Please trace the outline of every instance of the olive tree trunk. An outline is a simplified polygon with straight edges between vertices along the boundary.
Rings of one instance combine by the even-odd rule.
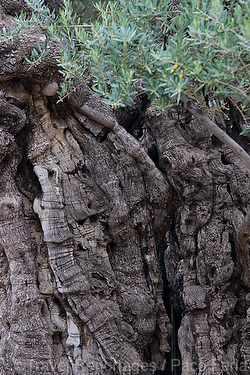
[[[0,46],[0,317],[0,375],[59,374],[63,375],[150,374],[217,375],[250,373],[250,322],[249,225],[250,185],[248,172],[231,151],[212,136],[182,107],[157,117],[143,94],[132,109],[114,112],[94,96],[87,84],[82,85],[63,103],[57,103],[57,84],[60,79],[52,51],[39,65],[29,66],[24,57],[29,55],[41,35],[23,36],[16,39],[3,41]],[[10,17],[23,6],[23,2],[1,0],[1,26],[10,24]],[[232,107],[231,118],[225,119],[222,114],[217,114],[217,124],[237,138],[238,121]]]

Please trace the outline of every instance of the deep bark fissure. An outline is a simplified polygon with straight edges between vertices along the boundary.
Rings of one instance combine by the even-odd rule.
[[[68,184],[70,185],[70,191],[77,184],[83,184],[85,190],[87,199],[84,210],[81,209],[77,215],[76,222],[72,221],[72,215],[61,221],[69,224],[69,236],[73,232],[76,237],[76,241],[70,254],[75,259],[74,268],[78,264],[78,272],[74,271],[72,278],[69,273],[71,266],[67,259],[67,253],[64,253],[66,257],[56,256],[56,249],[59,243],[50,243],[49,237],[45,237],[45,241],[41,243],[42,248],[48,247],[49,251],[49,259],[46,261],[46,251],[39,251],[44,255],[39,255],[40,258],[39,263],[41,266],[47,276],[40,280],[38,284],[39,289],[43,291],[43,298],[47,299],[49,295],[58,282],[59,292],[54,291],[56,295],[60,296],[60,305],[65,312],[63,315],[55,313],[51,315],[56,322],[61,331],[54,332],[50,337],[53,342],[53,346],[70,345],[71,342],[75,350],[66,349],[67,355],[60,363],[69,364],[65,368],[66,373],[83,371],[87,367],[79,360],[77,361],[74,353],[77,348],[86,346],[86,342],[96,340],[100,343],[99,335],[104,333],[103,329],[106,327],[105,319],[99,328],[89,325],[86,315],[90,305],[95,306],[103,300],[112,299],[118,296],[119,306],[124,304],[124,292],[120,293],[114,285],[109,272],[102,270],[91,271],[91,278],[94,289],[94,295],[88,292],[88,286],[86,290],[77,287],[78,277],[86,268],[86,260],[92,248],[87,246],[77,234],[78,233],[85,237],[87,232],[93,233],[91,227],[99,226],[103,222],[107,239],[105,239],[105,249],[109,247],[107,255],[110,263],[119,281],[126,280],[123,275],[126,268],[122,271],[122,265],[129,254],[127,250],[117,263],[118,253],[120,257],[125,250],[122,250],[128,240],[126,232],[120,237],[119,232],[124,227],[125,217],[132,221],[133,225],[129,230],[131,234],[138,229],[140,233],[140,241],[135,239],[129,244],[135,250],[138,245],[140,249],[139,257],[142,259],[141,268],[141,275],[145,282],[146,288],[150,290],[154,289],[158,282],[155,283],[155,272],[154,270],[158,263],[157,256],[154,255],[156,262],[154,266],[151,261],[153,254],[149,245],[155,247],[154,241],[152,235],[154,232],[150,226],[157,225],[157,228],[161,228],[159,233],[154,234],[160,241],[165,232],[170,226],[170,220],[172,220],[171,238],[169,244],[171,250],[165,256],[165,264],[168,269],[167,276],[168,288],[170,288],[173,300],[165,300],[165,304],[170,304],[169,311],[174,331],[172,338],[172,354],[161,356],[161,360],[157,359],[158,363],[158,373],[167,373],[172,370],[174,374],[180,373],[181,364],[177,361],[179,357],[177,353],[178,347],[176,340],[178,328],[180,322],[179,340],[187,326],[184,324],[190,324],[191,329],[195,331],[199,320],[197,320],[199,316],[203,318],[212,314],[213,308],[208,310],[207,303],[212,304],[210,287],[218,276],[218,269],[212,263],[207,270],[203,271],[204,275],[199,274],[199,270],[201,259],[197,262],[206,246],[201,244],[201,238],[212,220],[222,220],[222,226],[219,235],[219,240],[218,244],[223,247],[228,240],[230,247],[230,253],[232,257],[232,229],[227,235],[227,225],[230,225],[231,219],[227,220],[222,215],[217,213],[218,209],[222,210],[226,207],[217,201],[218,197],[216,191],[218,185],[217,178],[226,172],[225,186],[225,191],[230,199],[231,203],[234,207],[238,202],[235,198],[239,193],[235,190],[235,186],[227,175],[227,169],[233,168],[232,164],[218,163],[214,157],[208,158],[209,164],[207,171],[205,172],[206,180],[213,182],[209,185],[203,185],[201,177],[195,179],[193,173],[198,173],[198,176],[202,176],[204,172],[199,168],[204,168],[204,163],[196,149],[196,155],[189,151],[185,168],[183,168],[183,158],[180,159],[180,169],[177,175],[173,174],[174,170],[173,165],[178,159],[177,154],[173,154],[173,146],[170,142],[170,153],[166,154],[168,151],[168,146],[161,147],[164,140],[169,142],[167,138],[162,137],[161,124],[165,126],[171,126],[171,121],[158,118],[150,123],[151,131],[155,133],[155,138],[158,142],[157,147],[159,153],[159,157],[163,172],[160,175],[151,168],[154,164],[150,160],[146,158],[147,167],[140,165],[146,153],[137,160],[132,161],[137,151],[141,152],[139,143],[131,147],[128,153],[133,155],[129,162],[119,164],[126,153],[126,143],[124,148],[123,142],[129,142],[133,141],[131,137],[127,137],[125,132],[125,140],[122,139],[124,132],[118,129],[118,137],[111,130],[105,142],[95,141],[102,129],[97,127],[95,136],[92,132],[95,125],[86,118],[85,121],[86,130],[71,116],[66,118],[66,124],[59,119],[54,118],[52,114],[47,110],[42,98],[35,87],[34,99],[40,115],[33,120],[31,135],[27,130],[23,131],[22,138],[24,145],[28,141],[28,145],[27,154],[29,158],[28,162],[21,161],[22,168],[20,167],[17,179],[19,188],[24,192],[31,203],[35,197],[40,200],[41,212],[41,216],[50,200],[61,207],[60,199],[62,199],[63,205],[71,210],[71,203],[65,205],[65,199],[73,199],[73,194],[69,195],[69,191],[65,190]],[[132,166],[140,170],[139,174],[136,172],[136,184],[138,192],[138,183],[140,179],[144,192],[139,201],[134,200],[134,206],[128,206],[133,198],[133,194],[127,187],[127,180],[121,167]],[[115,336],[117,337],[122,333],[122,337],[124,337],[132,343],[135,338],[133,329],[130,328],[135,324],[128,308],[123,306],[122,311],[124,321],[121,323],[115,318],[119,327]],[[173,198],[173,194],[168,190],[170,194],[167,199],[171,199],[172,205],[174,201],[175,212],[173,217],[173,206],[167,214],[162,201],[164,194],[160,193],[159,199],[155,193],[160,180],[165,182],[167,178],[180,199]],[[54,143],[60,135],[59,150],[62,146],[64,151],[64,156],[57,160],[61,163],[51,164],[50,158],[46,163],[46,152],[39,150],[46,150],[52,141],[52,147],[58,143]],[[189,360],[202,364],[202,350],[197,352],[196,345],[197,339],[194,341],[190,340],[185,344],[190,346],[191,353],[196,356]],[[22,175],[22,169],[29,174],[30,166],[35,164],[35,171],[40,182],[38,186],[37,182],[32,186],[32,178],[35,182],[37,177],[32,177],[30,180]],[[100,348],[103,355],[107,357],[112,356],[110,351],[114,344],[107,341],[101,350],[101,346],[92,353],[96,356]],[[36,133],[37,124],[42,123],[46,135],[48,125],[51,120],[49,137],[50,141],[46,141],[41,134],[41,130]],[[109,166],[111,161],[119,177],[114,179],[110,177],[111,169],[109,169],[109,177],[105,179],[104,169],[108,171],[105,162]],[[186,350],[182,342],[178,341],[182,355],[182,373],[185,373],[185,365],[187,361],[185,356]],[[106,199],[101,198],[103,194],[107,196],[110,203],[114,198],[118,200],[115,207],[110,207],[107,212],[105,211]],[[156,362],[156,358],[160,353],[155,344],[151,345],[151,359]],[[121,215],[117,216],[119,223],[115,232],[109,230],[115,223],[116,219],[111,216],[117,214],[122,207]],[[58,311],[55,303],[49,303],[47,308],[43,312],[43,316],[47,315],[46,311]],[[66,236],[62,238],[63,242],[62,255],[66,248],[70,249],[71,245]],[[67,146],[74,150],[76,160],[72,165],[72,151],[69,159],[67,159]],[[216,318],[215,323],[210,322],[207,328],[209,333],[218,323],[218,318]],[[181,144],[187,142],[176,135],[174,135],[179,148]],[[136,339],[135,349],[140,351],[142,343],[141,339]],[[49,276],[50,270],[50,266],[46,264],[48,260],[52,266],[53,272],[58,279],[54,279],[53,275]],[[141,215],[145,211],[147,217],[146,226],[143,223]],[[218,360],[217,350],[212,346],[211,353]],[[155,342],[159,342],[156,332],[150,334],[151,339],[155,338]],[[155,200],[155,206],[148,204],[149,198],[152,199],[152,193]],[[32,142],[37,141],[39,138],[44,140],[38,142],[39,148],[32,146]],[[44,194],[54,191],[50,199],[44,198]],[[219,294],[225,295],[226,291],[220,292],[215,282],[215,288]],[[45,169],[38,166],[40,156]],[[163,163],[161,159],[166,156],[163,154],[167,155],[168,161]],[[155,177],[151,177],[149,170],[154,171],[152,176],[157,176],[158,181],[156,182]],[[87,197],[92,195],[96,191],[94,198],[90,201]],[[67,270],[67,277],[62,275],[62,270]],[[239,273],[234,276],[236,279],[232,282],[238,282]],[[223,347],[226,348],[230,345],[227,340]],[[65,170],[63,173],[58,171],[59,166]],[[88,301],[88,305],[82,300],[81,295]],[[82,329],[84,331],[85,339],[83,340],[81,334]],[[157,138],[158,126],[161,138]],[[165,229],[160,227],[165,220]],[[110,318],[112,315],[114,310],[109,310]],[[176,132],[173,127],[168,133]],[[204,151],[200,147],[199,149],[201,156]],[[73,286],[74,292],[72,295],[72,281],[76,288]],[[100,183],[100,180],[104,176],[104,183]],[[76,207],[78,200],[74,199],[74,204]],[[111,158],[106,157],[110,152],[112,154]],[[113,331],[115,325],[110,321]],[[216,170],[218,168],[213,178],[210,177]],[[104,290],[99,290],[102,284],[102,289],[106,283]],[[102,155],[100,160],[99,154],[101,149]],[[193,193],[198,194],[194,200]],[[43,232],[46,234],[47,229],[44,227]],[[61,196],[60,189],[65,192]],[[80,306],[84,309],[84,313],[80,310]],[[66,165],[63,161],[66,155]],[[138,362],[140,357],[136,357],[139,359],[132,359]],[[106,221],[110,217],[109,225]],[[180,310],[176,313],[176,306]],[[65,327],[68,327],[68,331],[64,331]],[[60,262],[60,266],[55,263],[53,262]],[[192,199],[190,201],[189,194],[191,194]],[[80,155],[85,155],[82,160]],[[119,251],[117,247],[122,245]],[[166,256],[169,258],[166,264]],[[235,268],[235,260],[232,258]],[[181,320],[181,314],[185,314]],[[98,214],[96,209],[101,210]],[[184,245],[187,240],[188,246]],[[70,133],[66,130],[68,126]],[[54,159],[56,154],[52,153]],[[65,173],[65,180],[62,174]],[[125,199],[126,194],[130,195]],[[157,199],[161,200],[157,204]],[[53,360],[58,361],[58,357]],[[212,371],[210,366],[208,371]],[[35,155],[30,157],[31,153]],[[41,187],[43,194],[41,196]],[[227,280],[233,280],[231,277]],[[122,144],[118,143],[122,140]],[[84,273],[88,275],[88,271]],[[198,300],[194,299],[198,296]],[[41,222],[43,223],[42,215]],[[175,169],[179,167],[174,166]],[[160,294],[162,294],[162,288]]]
[[[181,318],[181,310],[177,308],[176,301],[176,297],[173,296],[173,289],[169,284],[165,266],[164,258],[164,254],[166,249],[169,245],[166,239],[166,235],[158,245],[158,254],[162,273],[163,285],[163,299],[167,315],[168,315],[173,328],[171,336],[169,340],[171,351],[165,355],[165,362],[161,369],[158,373],[158,375],[163,374],[170,374],[177,375],[181,374],[181,355],[179,350],[178,339],[178,331],[180,326]]]
[[[1,85],[0,110],[0,233],[0,294],[0,371],[1,375],[16,374],[104,375],[108,373],[122,375],[135,373],[150,374],[155,370],[157,374],[208,375],[249,373],[250,290],[249,223],[250,182],[247,170],[229,148],[218,141],[181,107],[156,117],[145,98],[141,98],[131,112],[126,110],[117,114],[93,96],[90,88],[85,84],[69,97],[66,103],[56,104],[56,96],[49,97],[57,85],[57,69],[52,51],[42,63],[29,69],[24,59],[42,38],[38,35],[23,36],[13,42],[9,41],[1,45],[0,74]],[[237,141],[236,130],[229,128],[222,114],[217,113],[217,122],[224,131],[231,131]],[[22,2],[11,1],[16,10],[20,9]],[[14,58],[10,60],[9,51],[14,51]],[[164,270],[159,267],[164,258]]]

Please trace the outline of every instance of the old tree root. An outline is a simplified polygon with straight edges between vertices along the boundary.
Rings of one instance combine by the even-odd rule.
[[[123,118],[122,127],[113,111],[92,95],[91,89],[86,85],[79,87],[64,103],[58,104],[56,94],[59,77],[52,51],[44,60],[30,69],[24,58],[35,47],[39,35],[23,36],[18,39],[6,41],[0,47],[0,281],[1,300],[0,305],[0,374],[32,375],[47,374],[79,375],[140,373],[149,374],[155,371],[166,375],[174,362],[176,370],[185,375],[205,375],[227,373],[231,375],[249,372],[250,350],[249,211],[250,191],[248,170],[228,147],[216,139],[183,109],[178,113],[173,110],[155,118],[145,103],[139,104]],[[229,129],[221,114],[219,120],[223,135]],[[195,107],[187,101],[183,103],[194,112]],[[235,120],[231,119],[230,129],[234,127]],[[6,14],[1,22],[9,22]],[[17,8],[22,3],[12,2]]]

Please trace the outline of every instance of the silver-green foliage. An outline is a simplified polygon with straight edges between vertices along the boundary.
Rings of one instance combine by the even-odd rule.
[[[201,90],[206,93],[212,92],[214,97],[221,102],[227,98],[238,104],[240,111],[246,115],[249,106],[250,84],[250,0],[225,2],[220,0],[197,0],[181,1],[177,12],[172,11],[168,0],[121,0],[95,5],[99,15],[97,21],[83,25],[81,19],[76,16],[70,0],[64,0],[64,8],[57,17],[50,13],[41,0],[26,0],[33,8],[32,19],[18,20],[22,28],[28,32],[24,22],[29,24],[32,32],[36,24],[49,40],[59,46],[60,54],[57,58],[64,81],[61,85],[61,97],[66,95],[90,75],[93,79],[93,89],[102,96],[105,102],[115,107],[133,104],[133,98],[141,92],[146,92],[158,108],[165,108],[179,101],[181,93],[194,95]],[[33,53],[33,60],[35,64],[38,57]],[[37,53],[41,57],[43,49]],[[39,23],[35,22],[39,18]]]

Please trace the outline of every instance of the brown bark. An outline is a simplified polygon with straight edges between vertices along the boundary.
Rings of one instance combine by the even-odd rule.
[[[168,279],[176,307],[182,313],[182,317],[178,337],[182,360],[182,374],[241,374],[240,368],[249,373],[248,351],[249,343],[245,330],[249,332],[249,286],[248,282],[249,266],[249,255],[239,247],[239,229],[249,208],[249,179],[248,172],[228,147],[218,142],[202,127],[198,121],[182,115],[179,119],[173,114],[167,119],[159,119],[152,125],[157,142],[161,169],[165,170],[168,179],[179,196],[180,203],[173,217],[172,226],[167,236],[166,243],[165,262]],[[227,128],[220,117],[222,127]]]
[[[1,293],[0,308],[1,329],[0,334],[0,374],[30,375],[49,374],[71,375],[152,373],[157,369],[159,374],[168,374],[172,368],[165,362],[172,358],[175,374],[240,374],[249,372],[250,287],[249,282],[249,178],[247,170],[229,148],[218,141],[182,108],[154,117],[147,102],[141,102],[129,113],[115,113],[95,97],[88,85],[83,85],[63,103],[57,104],[56,96],[58,75],[52,54],[28,71],[24,58],[34,46],[36,38],[24,35],[14,42],[2,43],[0,47],[0,169],[0,289]],[[223,116],[218,114],[217,120],[225,132],[233,128],[224,123]],[[169,313],[175,331],[171,334],[171,326],[165,307]],[[180,357],[175,344],[178,330]],[[166,276],[167,282],[163,290],[163,280]]]
[[[187,97],[183,93],[181,96],[181,100],[188,111],[193,114],[196,119],[203,125],[214,135],[222,142],[226,144],[242,161],[248,170],[250,171],[250,157],[248,153],[236,142],[223,130],[216,124],[200,109]]]

